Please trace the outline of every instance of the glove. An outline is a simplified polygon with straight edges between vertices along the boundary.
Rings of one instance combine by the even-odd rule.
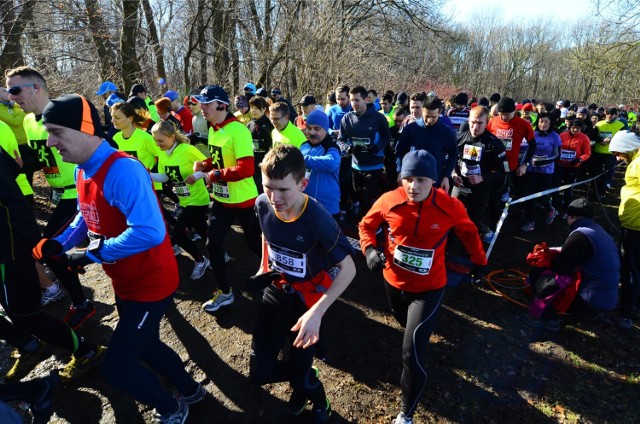
[[[62,259],[64,252],[63,246],[58,241],[51,239],[47,238],[43,238],[33,247],[32,252],[32,257],[37,261],[39,261],[51,259],[58,260]]]
[[[385,265],[386,259],[383,253],[377,250],[372,246],[368,246],[365,252],[366,260],[367,265],[371,271],[375,272],[383,269]]]
[[[473,283],[474,282],[478,282],[486,275],[487,271],[487,266],[485,265],[476,265],[474,264],[471,269],[469,275]]]
[[[80,274],[85,274],[86,270],[84,268],[85,266],[95,262],[87,256],[87,250],[81,250],[66,254],[67,262],[67,267],[69,271],[74,272]]]
[[[247,291],[251,292],[255,292],[263,289],[267,287],[274,281],[279,280],[282,276],[281,272],[275,271],[271,271],[261,274],[252,276],[246,279],[245,287]]]

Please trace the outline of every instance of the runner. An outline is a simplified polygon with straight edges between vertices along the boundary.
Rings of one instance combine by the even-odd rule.
[[[159,156],[158,173],[151,174],[153,180],[163,183],[168,182],[172,184],[174,193],[178,196],[182,210],[178,217],[171,234],[172,242],[177,244],[194,258],[195,264],[190,279],[195,280],[200,279],[210,264],[209,260],[200,253],[196,244],[188,236],[189,230],[192,226],[198,235],[204,240],[207,235],[207,212],[210,200],[209,195],[203,179],[206,175],[202,172],[193,172],[193,162],[207,159],[197,148],[189,144],[189,138],[178,132],[173,123],[163,121],[155,124],[152,130],[153,137],[159,148],[164,152]]]
[[[265,155],[272,146],[272,140],[271,135],[274,128],[268,117],[268,104],[264,97],[259,96],[255,96],[249,101],[250,111],[252,117],[247,126],[252,135],[254,158],[254,173],[253,178],[259,193],[263,193],[262,182],[262,174],[259,165]]]
[[[45,178],[52,189],[52,201],[55,206],[43,232],[43,237],[49,238],[55,235],[77,213],[77,193],[74,181],[75,164],[64,161],[57,149],[47,146],[47,133],[42,123],[42,112],[49,101],[48,90],[44,78],[37,70],[27,67],[19,67],[6,72],[6,82],[10,99],[16,101],[27,114],[24,121],[25,130],[30,147],[37,153]],[[95,306],[85,296],[77,274],[68,270],[64,258],[47,264],[68,292],[72,300],[72,304],[67,315],[64,319],[72,328],[77,329],[96,312]]]
[[[224,241],[233,221],[237,218],[241,223],[245,239],[249,247],[256,255],[260,255],[260,241],[259,228],[253,208],[258,193],[253,179],[254,161],[251,132],[229,112],[229,97],[222,87],[215,85],[209,85],[202,90],[200,95],[192,96],[191,100],[200,102],[204,117],[212,124],[209,129],[208,140],[211,157],[203,161],[194,162],[194,172],[202,171],[207,173],[213,187],[213,203],[211,207],[207,244],[210,259],[217,282],[218,289],[213,293],[212,299],[203,304],[203,310],[210,313],[234,302],[234,296],[226,270]]]
[[[43,122],[49,134],[47,144],[58,148],[68,162],[78,164],[77,178],[79,214],[60,236],[40,244],[44,251],[50,251],[49,255],[58,255],[75,246],[88,236],[91,240],[88,249],[77,255],[70,265],[79,271],[86,265],[93,262],[100,263],[112,280],[119,319],[104,357],[103,374],[108,383],[128,394],[138,401],[156,408],[158,420],[162,423],[180,424],[185,422],[190,404],[202,400],[207,392],[185,371],[180,357],[159,339],[159,325],[164,312],[172,303],[179,279],[177,266],[157,199],[147,170],[139,162],[109,146],[106,141],[95,135],[97,112],[87,100],[77,95],[66,95],[50,101],[43,113]],[[177,399],[163,387],[155,373],[160,374],[172,383],[183,396]],[[146,366],[139,365],[139,360],[145,361]]]
[[[432,187],[437,176],[435,157],[423,150],[416,150],[406,154],[401,167],[402,186],[381,196],[359,224],[360,244],[369,268],[373,271],[383,270],[387,297],[394,317],[405,329],[402,352],[403,370],[401,378],[402,396],[402,408],[393,424],[413,423],[412,418],[427,383],[426,369],[429,338],[435,326],[435,319],[441,306],[446,284],[445,253],[448,231],[453,230],[470,254],[474,267],[472,274],[480,274],[487,261],[476,227],[470,220],[461,201],[448,196],[443,190]],[[376,237],[376,230],[386,222],[389,226],[387,242],[382,253]]]
[[[275,271],[264,276],[267,284],[254,329],[250,362],[250,377],[252,382],[260,385],[288,380],[294,389],[287,405],[291,415],[300,415],[309,400],[313,405],[312,423],[328,423],[331,408],[316,369],[311,368],[323,315],[353,280],[356,270],[351,256],[352,248],[336,223],[324,208],[304,193],[307,183],[304,158],[299,150],[289,145],[280,145],[274,147],[265,157],[261,165],[265,193],[258,197],[255,208],[263,234],[264,246],[260,274]],[[289,354],[286,361],[278,360],[279,351],[284,348],[285,338],[289,338]],[[334,265],[339,269],[333,281],[325,269]]]
[[[280,143],[289,144],[299,148],[302,143],[306,140],[306,136],[294,123],[290,121],[289,113],[289,109],[286,103],[282,102],[276,102],[269,107],[269,118],[274,127],[271,137],[274,146]]]
[[[591,157],[591,143],[589,137],[581,131],[585,124],[584,122],[576,119],[569,124],[569,130],[560,134],[561,145],[560,156],[554,172],[554,186],[558,186],[566,184],[572,184],[578,179],[579,171],[583,164]],[[561,198],[560,192],[556,195],[556,209],[560,210],[563,219],[566,218],[566,209],[572,201],[573,195],[573,187],[563,191]]]

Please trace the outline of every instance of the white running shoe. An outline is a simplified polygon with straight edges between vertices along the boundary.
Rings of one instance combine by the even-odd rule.
[[[207,312],[211,313],[216,311],[222,307],[230,304],[234,302],[234,296],[232,290],[228,293],[223,293],[220,289],[213,293],[213,298],[203,304],[202,309]]]
[[[41,300],[41,304],[43,307],[49,304],[60,300],[64,298],[64,294],[57,280],[53,285],[48,288],[42,290]],[[51,290],[55,288],[57,290]]]
[[[204,274],[206,270],[207,266],[208,268],[210,264],[209,258],[203,257],[203,260],[199,262],[196,262],[190,278],[193,280],[197,280],[201,278]]]

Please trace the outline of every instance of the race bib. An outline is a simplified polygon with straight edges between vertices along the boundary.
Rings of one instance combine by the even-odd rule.
[[[218,182],[212,184],[213,192],[215,196],[223,198],[229,198],[229,191],[228,186],[226,182]]]
[[[429,272],[433,261],[434,249],[423,249],[405,246],[401,245],[397,245],[394,252],[394,256],[393,260],[394,264],[408,271],[421,275],[427,275]]]
[[[303,253],[269,243],[268,246],[268,254],[270,262],[270,268],[289,275],[300,278],[304,278],[306,271],[306,253]]]
[[[52,196],[51,200],[54,205],[58,205],[64,193],[64,188],[52,188]]]
[[[576,158],[577,154],[576,151],[572,150],[565,149],[561,149],[560,159],[564,161],[572,161]]]
[[[177,196],[181,197],[185,197],[190,196],[190,192],[187,185],[184,181],[180,182],[173,182],[173,191]]]
[[[506,151],[510,151],[512,148],[512,139],[510,138],[506,139],[501,139],[502,143],[503,142]]]
[[[540,164],[539,161],[542,161],[547,159],[549,158],[545,155],[540,156],[538,155],[534,155],[532,158],[532,165],[537,167],[542,166],[546,166],[546,164]]]
[[[353,146],[366,146],[370,145],[370,139],[368,138],[354,138],[356,137],[352,138],[352,142]]]
[[[461,168],[461,172],[462,176],[467,177],[473,175],[481,175],[481,169],[479,164],[475,165],[470,165],[463,161],[462,164]]]
[[[463,159],[468,160],[479,162],[481,160],[482,154],[483,149],[482,146],[477,146],[466,144],[465,143],[463,150]]]

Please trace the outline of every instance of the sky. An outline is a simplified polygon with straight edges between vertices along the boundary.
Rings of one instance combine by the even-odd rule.
[[[470,21],[473,15],[485,13],[495,10],[499,11],[502,15],[501,21],[505,23],[513,20],[517,21],[531,19],[548,18],[560,23],[570,23],[586,18],[592,13],[590,9],[592,2],[585,0],[573,0],[569,3],[565,1],[551,0],[537,0],[533,2],[513,1],[508,0],[499,2],[468,0],[446,0],[444,10],[445,15],[452,16],[454,21],[462,24]],[[570,13],[564,13],[568,4],[570,4]]]

